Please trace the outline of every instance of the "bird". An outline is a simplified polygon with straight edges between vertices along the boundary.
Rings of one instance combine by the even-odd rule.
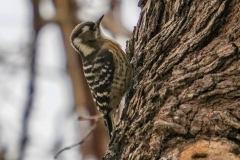
[[[124,96],[129,89],[131,85],[133,74],[133,70],[130,61],[125,53],[122,49],[120,44],[119,44],[113,39],[105,35],[102,31],[100,24],[104,16],[103,14],[96,22],[91,21],[89,22],[83,22],[77,25],[73,30],[70,36],[70,41],[73,48],[80,54],[83,64],[83,68],[84,74],[92,94],[92,96],[97,108],[103,115],[104,120],[109,133],[110,139],[112,131],[115,129],[114,117],[121,101]]]

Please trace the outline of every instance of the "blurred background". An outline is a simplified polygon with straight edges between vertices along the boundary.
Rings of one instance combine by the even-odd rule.
[[[92,123],[91,121],[78,121],[76,117],[81,116],[98,115],[99,113],[95,108],[94,104],[82,71],[80,56],[74,51],[70,45],[69,38],[71,32],[76,25],[83,21],[95,21],[104,14],[105,16],[102,22],[102,27],[105,33],[117,40],[125,51],[126,40],[130,39],[133,28],[137,23],[140,11],[137,6],[138,0],[0,0],[0,160],[52,160],[57,152],[63,148],[79,142],[88,132]],[[101,120],[93,134],[80,147],[76,147],[66,151],[59,155],[57,159],[62,160],[96,160],[101,159],[107,148],[109,140],[106,128]]]

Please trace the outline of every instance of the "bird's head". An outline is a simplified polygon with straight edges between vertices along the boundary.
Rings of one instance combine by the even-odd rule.
[[[101,30],[100,25],[102,18],[103,20],[104,15],[103,15],[95,22],[84,22],[77,25],[72,32],[70,38],[71,43],[73,47],[77,50],[81,50],[81,45],[87,45],[89,43],[93,42],[98,38],[101,36]]]

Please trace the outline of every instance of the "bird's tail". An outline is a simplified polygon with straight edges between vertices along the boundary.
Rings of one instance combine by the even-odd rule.
[[[115,126],[114,123],[114,116],[112,112],[110,112],[112,111],[108,112],[108,114],[104,115],[105,124],[108,129],[109,136],[111,139],[111,134]]]

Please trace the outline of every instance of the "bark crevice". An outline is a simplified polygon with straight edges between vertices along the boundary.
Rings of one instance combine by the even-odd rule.
[[[139,4],[142,8],[142,12],[137,26],[133,34],[133,38],[131,41],[133,46],[131,52],[136,60],[134,64],[135,70],[135,86],[130,90],[120,123],[117,128],[111,144],[107,153],[104,159],[159,159],[163,157],[173,158],[174,152],[177,159],[186,158],[182,153],[186,154],[191,159],[198,157],[208,157],[217,156],[213,154],[214,150],[196,153],[190,151],[191,146],[206,145],[219,145],[225,138],[227,143],[225,147],[229,149],[226,154],[233,156],[229,151],[231,147],[239,145],[240,133],[239,134],[240,126],[240,111],[239,107],[240,103],[240,66],[239,51],[238,46],[240,46],[240,13],[239,9],[240,5],[239,0],[203,1],[188,0],[182,1],[153,1],[140,1]]]

